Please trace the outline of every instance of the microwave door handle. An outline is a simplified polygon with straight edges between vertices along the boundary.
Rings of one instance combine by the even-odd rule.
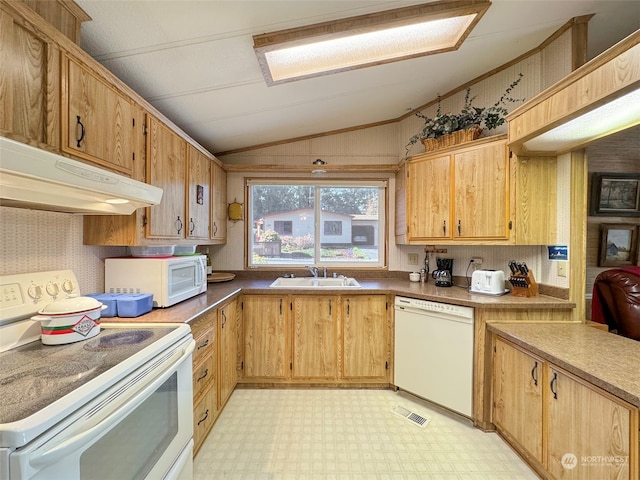
[[[140,405],[141,401],[162,385],[175,371],[175,367],[191,356],[195,348],[195,342],[191,340],[183,351],[178,350],[166,361],[170,362],[169,367],[163,367],[163,373],[111,414],[107,413],[97,424],[60,443],[53,446],[49,450],[41,449],[35,450],[28,462],[35,468],[41,467],[58,462],[69,454],[86,445],[117,424],[123,418]],[[180,356],[175,360],[176,353]]]
[[[206,280],[206,265],[204,259],[200,258],[198,260],[198,275],[197,282],[198,286],[201,286]]]

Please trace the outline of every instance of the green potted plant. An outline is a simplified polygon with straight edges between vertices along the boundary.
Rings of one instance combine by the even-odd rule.
[[[463,108],[458,114],[441,113],[440,94],[437,98],[437,109],[434,117],[427,116],[418,111],[414,114],[425,121],[422,130],[410,138],[406,148],[407,155],[411,146],[420,140],[425,146],[426,151],[434,150],[438,148],[476,139],[481,133],[483,129],[492,130],[504,124],[508,111],[505,104],[523,101],[525,99],[516,99],[510,96],[512,91],[521,81],[523,74],[521,73],[508,87],[499,99],[491,107],[476,107],[472,105],[476,97],[471,97],[471,88],[467,88]]]

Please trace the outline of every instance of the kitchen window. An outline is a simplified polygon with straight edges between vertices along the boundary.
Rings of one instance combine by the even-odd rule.
[[[387,182],[382,180],[347,181],[327,180],[322,181],[255,179],[247,179],[249,213],[248,267],[257,267],[322,265],[327,266],[376,267],[385,266],[386,254],[385,250]]]

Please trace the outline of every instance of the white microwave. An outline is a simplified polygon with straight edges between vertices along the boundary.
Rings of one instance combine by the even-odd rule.
[[[153,307],[168,307],[206,291],[207,287],[206,266],[206,255],[191,255],[160,258],[127,257],[105,258],[105,293],[153,293]]]

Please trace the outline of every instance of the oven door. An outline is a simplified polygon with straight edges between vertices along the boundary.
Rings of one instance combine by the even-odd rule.
[[[192,448],[193,417],[191,356],[195,343],[190,335],[120,381],[66,420],[28,445],[10,453],[10,480],[63,478],[69,480],[144,479],[182,478],[182,471],[191,471],[191,458],[185,459]]]

